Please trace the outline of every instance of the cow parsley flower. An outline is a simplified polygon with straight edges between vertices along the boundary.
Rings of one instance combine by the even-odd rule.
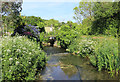
[[[11,72],[11,70],[8,71]]]
[[[16,47],[14,44],[13,47]]]
[[[21,50],[19,49],[17,49],[17,52],[21,52]]]
[[[20,64],[19,63],[19,61],[16,61],[16,65]]]
[[[35,51],[33,48],[32,51]]]
[[[14,58],[9,58],[9,61],[12,61],[13,59]]]
[[[10,53],[12,51],[8,49],[7,52]]]
[[[25,46],[23,49],[24,50],[26,50]]]
[[[28,63],[31,64],[31,62]]]
[[[33,54],[31,53],[30,51],[29,55]]]

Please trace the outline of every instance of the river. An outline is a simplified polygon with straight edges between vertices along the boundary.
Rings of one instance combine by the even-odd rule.
[[[98,72],[96,68],[91,65],[90,64],[86,59],[81,58],[78,56],[71,55],[70,53],[65,52],[65,50],[57,47],[45,47],[44,50],[47,54],[49,58],[49,59],[44,70],[43,69],[39,77],[39,80],[119,80],[120,77],[116,77],[116,76],[112,77],[106,72],[108,71],[104,71]]]

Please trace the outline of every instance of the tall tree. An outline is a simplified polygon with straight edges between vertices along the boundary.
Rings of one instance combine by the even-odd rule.
[[[94,5],[94,3],[92,2],[79,2],[79,7],[76,7],[72,10],[74,10],[74,15],[75,13],[74,19],[76,20],[80,23],[81,23],[83,19],[88,18],[93,19],[91,18],[93,14],[93,13],[92,9]]]
[[[93,9],[94,13],[94,17],[95,19],[92,26],[92,33],[94,34],[98,33],[96,34],[102,34],[115,35],[116,36],[118,28],[118,24],[119,20],[118,17],[119,13],[118,15],[119,9],[120,7],[118,5],[120,4],[117,2],[98,2],[96,3],[95,4]]]
[[[9,27],[13,28],[18,27],[16,26],[20,24],[22,19],[21,20],[20,13],[22,10],[22,2],[23,4],[22,0],[16,0],[13,2],[2,2],[2,18],[4,26],[4,27],[8,28]]]

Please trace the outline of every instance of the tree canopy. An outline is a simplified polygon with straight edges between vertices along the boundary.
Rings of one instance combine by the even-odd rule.
[[[20,13],[22,10],[22,0],[21,2],[17,1],[13,1],[15,2],[2,2],[2,15],[3,23],[5,26],[6,27],[10,27],[15,28],[16,25],[20,24],[21,19],[19,15],[20,15]]]
[[[78,22],[82,24],[80,28],[81,28],[83,33],[86,34],[99,34],[112,35],[116,36],[117,34],[117,29],[118,31],[120,16],[119,18],[120,10],[120,2],[80,2],[78,7],[76,7],[74,8],[74,12],[75,16],[74,17]]]

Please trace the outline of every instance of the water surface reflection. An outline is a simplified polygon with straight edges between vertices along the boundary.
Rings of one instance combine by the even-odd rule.
[[[44,70],[42,71],[40,76],[40,80],[117,80],[120,78],[118,77],[111,77],[106,71],[98,72],[96,68],[92,67],[89,63],[89,62],[82,58],[72,55],[68,53],[66,53],[64,49],[56,48],[58,47],[45,47],[44,50],[50,57],[49,61],[48,61],[46,66]]]

